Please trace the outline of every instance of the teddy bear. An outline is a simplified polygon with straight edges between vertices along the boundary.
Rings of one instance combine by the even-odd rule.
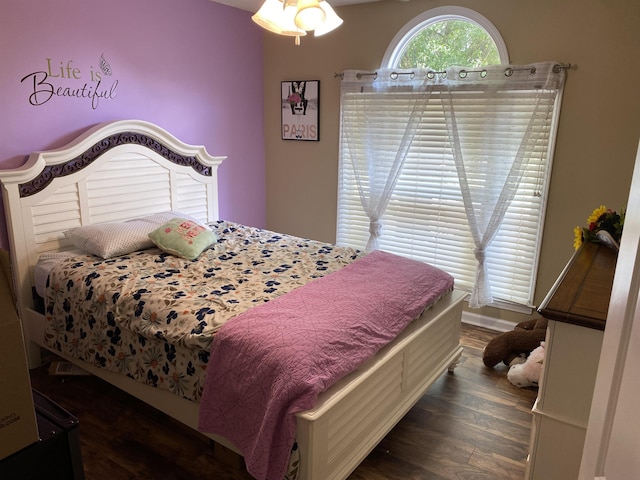
[[[545,348],[545,342],[541,342],[539,346],[532,351],[524,363],[512,365],[507,372],[507,379],[514,385],[521,388],[538,385],[544,362]]]
[[[547,320],[542,317],[519,322],[512,331],[502,333],[488,342],[483,352],[483,362],[488,367],[493,368],[501,361],[506,365],[510,367],[514,364],[523,363],[528,355],[544,341],[546,336]]]

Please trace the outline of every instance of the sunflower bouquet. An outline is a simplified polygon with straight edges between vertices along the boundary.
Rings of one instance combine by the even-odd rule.
[[[584,242],[596,242],[605,243],[611,245],[613,239],[613,245],[618,246],[621,239],[625,216],[625,211],[623,208],[619,214],[603,205],[601,205],[593,211],[587,220],[587,227],[582,227],[576,226],[574,229],[574,247],[577,251]]]

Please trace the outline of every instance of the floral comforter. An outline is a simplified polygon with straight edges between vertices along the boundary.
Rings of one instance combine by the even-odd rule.
[[[150,249],[107,260],[88,255],[64,259],[49,274],[45,303],[46,327],[45,340],[48,346],[63,353],[154,386],[170,390],[186,398],[198,401],[202,394],[211,341],[217,330],[228,320],[238,314],[290,291],[314,279],[338,270],[357,259],[363,253],[353,249],[303,239],[220,220],[210,226],[218,238],[218,242],[194,261],[185,260],[162,252],[158,249]]]

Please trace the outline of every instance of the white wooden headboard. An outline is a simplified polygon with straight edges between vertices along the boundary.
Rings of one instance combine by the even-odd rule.
[[[24,319],[25,309],[33,309],[32,285],[34,267],[41,253],[64,250],[70,246],[62,232],[78,226],[131,219],[139,216],[173,210],[181,211],[203,221],[218,220],[218,195],[217,168],[226,157],[213,157],[201,146],[187,145],[156,125],[141,120],[123,120],[96,125],[61,149],[33,153],[22,167],[0,172],[16,292],[20,313]]]

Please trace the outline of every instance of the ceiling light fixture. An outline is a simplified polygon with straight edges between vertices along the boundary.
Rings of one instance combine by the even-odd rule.
[[[314,31],[315,36],[323,35],[333,30],[342,24],[343,20],[338,16],[326,0],[265,0],[264,4],[252,18],[254,22],[267,30],[280,35],[296,37],[295,44],[300,45],[300,36],[304,36],[310,31]]]

